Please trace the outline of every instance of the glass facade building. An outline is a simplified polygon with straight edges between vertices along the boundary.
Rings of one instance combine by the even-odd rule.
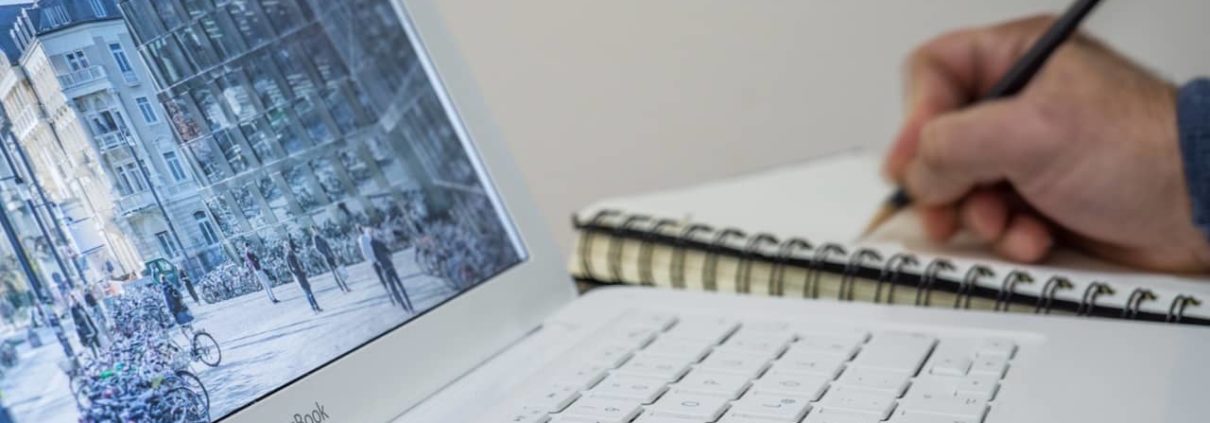
[[[238,256],[242,243],[274,244],[283,233],[296,234],[303,228],[345,228],[332,233],[345,233],[353,223],[376,222],[404,215],[415,224],[425,219],[450,219],[469,224],[491,220],[477,215],[492,209],[464,148],[445,116],[443,107],[410,43],[390,0],[121,0],[120,5],[143,56],[160,84],[159,98],[188,162],[198,176],[207,213],[195,216],[197,225],[230,257]],[[203,259],[213,262],[225,259],[217,254]],[[497,225],[479,231],[501,231]]]

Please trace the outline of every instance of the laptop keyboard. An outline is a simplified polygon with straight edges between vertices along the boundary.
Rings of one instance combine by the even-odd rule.
[[[626,314],[590,340],[572,349],[567,359],[539,375],[538,389],[528,389],[506,423],[770,423],[789,422],[820,423],[859,423],[888,421],[894,423],[983,423],[1015,355],[1018,346],[1008,338],[941,337],[927,333],[810,327],[775,321],[745,322],[724,318],[634,311]]]

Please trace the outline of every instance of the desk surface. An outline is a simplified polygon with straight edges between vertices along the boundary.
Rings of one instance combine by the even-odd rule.
[[[533,0],[499,2],[475,0],[436,0],[498,124],[506,137],[545,216],[565,250],[570,242],[569,213],[599,198],[687,184],[797,161],[851,146],[884,147],[900,120],[900,63],[913,46],[946,30],[1044,12],[1061,12],[1067,0],[916,0],[744,1],[722,0],[621,0],[599,1]],[[1091,31],[1168,78],[1179,81],[1210,73],[1210,2],[1200,0],[1106,1],[1088,22]]]

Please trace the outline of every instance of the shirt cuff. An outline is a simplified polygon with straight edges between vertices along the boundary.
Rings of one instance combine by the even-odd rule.
[[[1210,79],[1204,78],[1191,81],[1179,90],[1177,104],[1177,115],[1180,144],[1186,180],[1190,197],[1195,225],[1210,239]]]

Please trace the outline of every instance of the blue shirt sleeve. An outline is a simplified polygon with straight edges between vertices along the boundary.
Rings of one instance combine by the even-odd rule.
[[[1180,144],[1185,174],[1192,206],[1194,223],[1210,238],[1210,79],[1204,78],[1194,80],[1183,86],[1178,93],[1177,115]]]

